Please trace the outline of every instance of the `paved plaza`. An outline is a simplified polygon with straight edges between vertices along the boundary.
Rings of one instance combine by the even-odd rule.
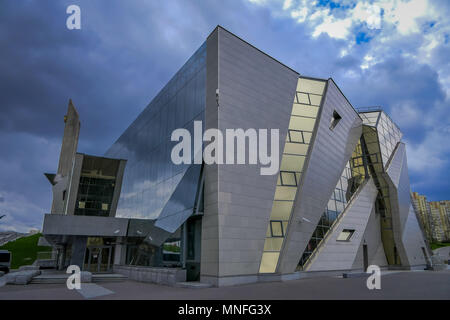
[[[283,282],[275,282],[259,283],[228,287],[195,289],[185,288],[179,288],[131,281],[83,284],[81,290],[68,290],[64,284],[31,284],[26,286],[8,285],[0,288],[0,300],[11,299],[82,299],[174,299],[178,300],[227,299],[237,300],[258,299],[279,299],[284,300],[303,299],[445,299],[450,299],[450,270],[438,271],[410,271],[384,272],[381,278],[381,290],[369,290],[366,286],[366,277],[357,278],[325,277],[309,278]]]

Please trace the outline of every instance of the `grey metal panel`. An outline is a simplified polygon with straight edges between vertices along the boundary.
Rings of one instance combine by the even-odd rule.
[[[201,281],[204,281],[206,275],[218,276],[219,266],[219,254],[218,211],[218,174],[217,165],[207,165],[204,167],[205,173],[204,203],[204,215],[202,219],[201,266],[200,270],[201,276]],[[206,86],[205,125],[205,129],[218,128],[218,108],[216,98],[216,89],[218,89],[218,30],[216,29],[208,38],[206,42]]]
[[[333,228],[333,232],[325,239],[325,243],[321,244],[318,251],[309,264],[307,271],[344,270],[348,270],[352,269],[360,247],[364,240],[364,235],[369,222],[370,215],[374,212],[374,207],[375,201],[378,191],[372,179],[365,184],[361,190],[347,207],[341,215],[337,225]],[[336,241],[343,229],[350,229],[355,231],[349,242]]]
[[[362,131],[362,120],[341,92],[334,82],[330,79],[328,85],[320,115],[317,121],[319,121],[311,147],[309,158],[304,167],[303,179],[294,204],[294,208],[284,248],[281,256],[278,270],[282,273],[290,273],[294,272],[302,254],[320,218],[348,160],[357,143]],[[334,129],[329,129],[334,109],[338,112],[342,118]]]
[[[427,264],[427,262],[423,253],[422,248],[426,249],[426,246],[421,229],[417,220],[417,217],[411,204],[409,211],[406,223],[404,229],[402,239],[405,249],[408,260],[410,266]]]
[[[392,210],[394,237],[401,260],[403,266],[410,266],[419,263],[419,257],[422,258],[421,247],[426,247],[423,238],[423,233],[420,231],[411,201],[410,192],[410,186],[407,163],[406,152],[406,148],[404,143],[399,143],[387,169],[386,179],[389,185],[389,191]],[[408,231],[406,227],[408,221]]]
[[[385,254],[383,244],[381,237],[381,226],[380,215],[376,213],[375,208],[373,208],[368,220],[366,228],[364,232],[363,239],[360,244],[357,255],[352,265],[352,269],[356,269],[361,270],[364,268],[364,263],[363,244],[367,245],[368,257],[368,261],[369,265],[376,265],[381,267],[385,267],[388,265]]]
[[[225,30],[218,27],[216,35],[218,39],[218,74],[219,104],[218,108],[215,101],[207,102],[206,119],[214,119],[213,105],[218,112],[217,124],[222,133],[227,129],[279,129],[279,146],[284,145],[297,82],[298,74]],[[217,189],[212,189],[218,194],[213,197],[205,195],[205,215],[203,219],[203,239],[218,236],[216,247],[218,251],[217,261],[218,266],[214,271],[212,260],[210,269],[204,272],[203,265],[205,260],[202,256],[202,275],[209,276],[254,275],[258,273],[278,175],[266,176],[260,175],[261,165],[217,165],[218,177],[206,176],[206,183],[217,181]],[[205,254],[204,240],[201,255]],[[209,207],[217,201],[217,206]],[[211,107],[211,118],[208,114]],[[208,40],[208,55],[210,45]]]
[[[406,180],[401,181],[401,177],[407,178],[406,155],[405,147],[403,143],[399,143],[397,148],[393,154],[386,173],[384,175],[389,187],[389,198],[391,205],[392,225],[395,243],[401,262],[403,266],[408,266],[409,264],[404,244],[402,240],[403,230],[404,224],[408,216],[410,200],[409,187],[409,180],[405,181]],[[406,175],[401,173],[406,169]],[[405,196],[405,190],[408,190],[406,197]],[[407,186],[403,185],[407,182]]]
[[[44,216],[43,233],[45,235],[66,235],[89,236],[125,236],[127,233],[128,223],[128,219],[106,217],[86,216],[64,215],[57,215],[47,214]]]

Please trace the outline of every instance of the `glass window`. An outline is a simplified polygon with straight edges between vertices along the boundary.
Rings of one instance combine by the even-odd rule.
[[[310,103],[308,95],[309,94],[297,92],[297,98],[299,103],[304,104],[310,105]]]
[[[309,144],[312,136],[312,132],[303,132],[304,142],[304,143]]]
[[[305,156],[297,155],[283,155],[280,167],[280,170],[285,171],[302,171],[304,162],[305,160]]]
[[[294,130],[289,130],[288,133],[289,141],[295,143],[305,143],[303,138],[303,134],[302,131]]]
[[[271,215],[271,219],[287,220],[289,219],[293,203],[292,201],[274,201],[273,204]]]
[[[275,272],[279,256],[279,252],[264,252],[262,256],[260,268],[259,272],[262,273],[271,273]]]
[[[306,155],[308,149],[308,145],[307,144],[293,143],[286,142],[285,145],[284,152],[282,153],[289,154]]]
[[[297,189],[296,187],[278,186],[276,187],[275,196],[275,200],[294,200]]]
[[[330,126],[330,129],[334,129],[338,123],[339,123],[342,118],[334,109],[333,113]]]
[[[296,175],[295,177],[295,172],[292,172],[280,171],[281,183],[282,185],[287,186],[297,186]]]
[[[313,131],[315,122],[315,119],[311,118],[306,118],[295,116],[291,116],[290,122],[289,125],[289,129],[300,130],[309,131]]]
[[[344,229],[339,235],[337,238],[337,241],[349,241],[353,234],[354,234],[355,230],[348,229]]]
[[[316,118],[319,108],[308,105],[302,104],[294,104],[293,107],[292,111],[292,115]]]
[[[265,241],[264,247],[264,251],[280,251],[281,249],[284,238],[280,237],[276,237],[274,238],[267,238]]]
[[[320,106],[322,96],[318,95],[310,94],[309,97],[310,97],[311,105]]]
[[[299,78],[299,80],[297,86],[297,91],[306,92],[315,94],[322,95],[325,87],[326,81],[309,79],[303,78]]]
[[[271,236],[274,237],[282,237],[284,236],[282,224],[282,221],[275,221],[271,220],[270,222],[271,230]]]

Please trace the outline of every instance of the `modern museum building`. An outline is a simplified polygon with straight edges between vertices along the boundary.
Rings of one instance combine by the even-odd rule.
[[[400,269],[426,268],[431,252],[411,200],[406,153],[400,129],[380,107],[355,110],[333,80],[307,77],[291,69],[223,28],[218,26],[175,75],[109,149],[101,157],[78,153],[77,148],[80,125],[79,115],[71,101],[65,119],[65,127],[58,172],[46,175],[52,185],[53,199],[51,213],[44,215],[43,235],[58,253],[57,266],[61,269],[74,264],[87,271],[121,273],[137,280],[168,284],[177,282],[194,281],[220,286],[254,282],[295,279],[320,274],[339,274],[365,271],[370,264],[385,269]],[[173,139],[174,131],[182,128],[193,136],[193,143],[183,151],[184,162],[174,161],[173,154],[180,142]],[[224,138],[231,129],[245,133],[234,137],[241,155],[234,156]],[[212,149],[213,163],[200,157]],[[267,153],[261,152],[262,144],[267,147]],[[259,151],[254,149],[255,140]]]

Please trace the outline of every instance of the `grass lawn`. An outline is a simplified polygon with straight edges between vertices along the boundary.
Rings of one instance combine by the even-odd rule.
[[[51,247],[43,246],[38,246],[38,240],[43,235],[39,233],[29,236],[20,238],[14,241],[8,243],[0,247],[0,249],[7,250],[11,252],[12,254],[11,269],[16,269],[21,266],[26,265],[30,265],[36,260],[37,252],[44,251],[51,251]]]
[[[450,246],[450,243],[431,243],[430,245],[432,250],[438,249],[438,248]]]

